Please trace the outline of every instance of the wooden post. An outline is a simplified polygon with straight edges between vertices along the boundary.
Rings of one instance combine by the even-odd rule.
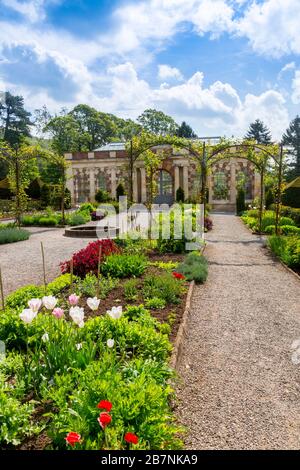
[[[262,222],[264,207],[264,167],[261,168],[260,183],[261,186],[260,191],[260,202],[259,219],[259,229],[260,235],[262,232]]]
[[[46,273],[45,262],[45,258],[43,242],[41,242],[41,251],[42,255],[43,271],[44,285],[45,295],[46,293],[47,288],[46,277]]]
[[[5,302],[3,286],[2,271],[0,267],[0,284],[1,298],[2,310],[6,309],[5,308]]]

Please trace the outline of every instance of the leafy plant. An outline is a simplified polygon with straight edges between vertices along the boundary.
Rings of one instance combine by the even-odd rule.
[[[128,277],[132,276],[137,277],[141,276],[144,272],[147,266],[147,259],[142,255],[116,254],[111,254],[104,262],[101,267],[101,272],[105,275],[109,275],[113,277],[122,278]]]
[[[136,300],[138,296],[138,281],[135,279],[130,279],[124,283],[124,295],[127,300],[132,301]]]
[[[189,253],[186,257],[183,263],[178,266],[177,271],[183,274],[187,281],[191,281],[193,280],[197,283],[203,283],[206,281],[208,274],[208,268],[207,261],[205,257],[197,253]]]
[[[166,304],[166,301],[163,299],[158,297],[155,297],[151,298],[145,299],[145,306],[150,309],[161,309],[165,308]]]
[[[143,288],[142,290],[144,298],[155,298],[163,299],[166,303],[171,304],[175,304],[179,303],[181,297],[185,289],[180,281],[176,280],[170,273],[165,273],[159,276],[151,275],[146,276],[144,282]]]
[[[12,243],[20,241],[28,240],[30,235],[28,231],[16,228],[5,228],[1,230],[0,231],[0,244]]]

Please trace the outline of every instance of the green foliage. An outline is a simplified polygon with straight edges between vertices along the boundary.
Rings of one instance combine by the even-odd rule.
[[[185,236],[184,225],[184,213],[179,211],[174,211],[170,214],[160,214],[158,223],[159,227],[159,238],[157,241],[157,249],[159,253],[184,253],[186,249],[186,243],[193,240],[187,240]],[[171,232],[167,233],[168,226]],[[175,231],[176,227],[180,227]]]
[[[289,236],[285,236],[287,237],[273,235],[268,238],[268,244],[271,249],[274,253],[277,256],[286,264],[291,267],[295,267],[299,268],[300,264],[300,239],[299,235]]]
[[[70,287],[71,283],[71,275],[68,273],[59,276],[47,285],[47,294],[56,295],[58,294],[67,288]],[[79,278],[78,277],[73,275],[73,283],[78,282]]]
[[[6,299],[6,306],[14,310],[19,310],[25,308],[27,308],[27,304],[30,299],[35,298],[40,298],[43,294],[43,288],[33,285],[28,285],[23,287],[8,295]]]
[[[145,131],[158,135],[175,135],[179,126],[176,123],[173,118],[165,114],[161,111],[158,111],[154,109],[146,109],[138,118],[137,120],[141,125]]]
[[[28,240],[30,235],[31,234],[27,231],[22,229],[14,228],[5,228],[0,230],[0,244],[12,243],[20,241]]]
[[[265,200],[265,204],[267,209],[271,209],[270,208],[274,202],[274,194],[272,188],[269,188],[266,193]]]
[[[180,187],[179,187],[176,192],[176,201],[179,202],[184,202],[185,198],[184,190]]]
[[[291,187],[287,189],[283,193],[282,197],[282,201],[284,205],[290,206],[294,208],[300,208],[300,188],[295,187]]]
[[[97,278],[94,274],[89,273],[82,279],[78,280],[76,285],[76,289],[79,293],[88,297],[92,297],[96,296],[98,287],[98,283]],[[106,298],[109,293],[118,286],[120,280],[110,277],[112,276],[104,277],[102,276],[100,280],[100,288],[99,297],[102,299]]]
[[[96,202],[101,203],[103,203],[109,201],[110,197],[109,193],[106,191],[100,189],[96,192],[95,197]]]
[[[84,211],[80,212],[74,213],[70,215],[68,221],[70,226],[73,226],[82,225],[86,223],[90,220],[90,217],[88,212],[82,212]]]
[[[157,297],[151,297],[153,298],[149,298],[145,299],[145,306],[150,309],[164,309],[166,305],[166,301],[164,299]]]
[[[300,118],[298,114],[295,119],[292,120],[288,128],[284,134],[282,138],[282,143],[289,148],[290,163],[289,164],[289,175],[291,179],[296,177],[300,175]],[[284,203],[293,206],[292,201],[286,202]],[[293,207],[299,207],[298,205]]]
[[[183,121],[177,130],[176,135],[179,137],[190,139],[196,139],[197,137],[197,136],[191,127],[184,121]]]
[[[237,214],[240,214],[244,212],[246,208],[245,199],[245,193],[244,189],[240,188],[238,190],[236,202],[236,208]]]
[[[257,142],[255,143],[262,144],[270,144],[272,140],[272,139],[270,131],[264,123],[258,119],[257,119],[252,123],[250,124],[249,129],[246,135],[245,134],[245,139],[249,140],[253,140]]]
[[[101,266],[101,273],[106,276],[110,275],[112,277],[122,278],[129,277],[140,277],[144,272],[147,266],[147,260],[145,256],[141,255],[131,255],[126,253],[124,254],[112,254],[106,258],[104,262]]]
[[[91,214],[95,209],[94,205],[92,203],[88,202],[84,203],[82,203],[79,208],[77,212],[79,213],[81,212],[85,212],[83,213],[89,212]]]
[[[149,275],[145,277],[143,288],[142,290],[144,298],[149,299],[156,297],[156,298],[163,299],[166,303],[171,304],[176,304],[180,302],[180,297],[184,294],[185,289],[181,282],[177,280],[169,273],[165,273],[159,276],[155,275]]]
[[[208,266],[206,258],[198,253],[192,252],[186,256],[184,262],[179,265],[177,269],[178,272],[183,274],[188,281],[192,281],[193,280],[197,283],[203,283],[206,281],[208,274]]]
[[[5,92],[4,99],[0,104],[0,128],[4,130],[3,140],[9,144],[12,147],[16,149],[21,145],[25,138],[30,136],[30,129],[31,123],[30,119],[31,113],[26,111],[24,107],[24,98],[21,96],[14,96],[9,92]]]
[[[130,279],[124,283],[124,295],[127,301],[133,301],[137,299],[138,295],[138,280],[136,279]]]
[[[117,201],[119,201],[119,197],[124,196],[125,194],[125,189],[122,183],[119,183],[116,189],[116,195]]]
[[[154,262],[150,262],[149,265],[158,267],[160,269],[165,270],[171,272],[177,268],[178,264],[178,262],[169,261],[167,262],[160,261],[156,261]]]

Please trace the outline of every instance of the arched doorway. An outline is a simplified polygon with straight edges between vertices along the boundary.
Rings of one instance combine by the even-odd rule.
[[[161,169],[162,170],[158,170],[157,175],[157,195],[154,200],[154,203],[159,204],[169,204],[169,205],[173,204],[174,200],[173,191],[173,179],[169,172]]]

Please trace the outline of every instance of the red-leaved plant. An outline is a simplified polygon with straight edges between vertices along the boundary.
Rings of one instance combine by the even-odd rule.
[[[119,249],[113,240],[103,239],[104,240],[99,240],[89,243],[86,248],[84,248],[77,252],[73,254],[73,274],[84,278],[87,273],[93,272],[91,273],[97,274],[98,266],[99,255],[100,245],[102,248],[101,257],[101,261],[103,261],[105,257],[113,253],[119,252]],[[64,274],[70,272],[70,259],[61,263],[60,264],[61,268],[61,272]]]

